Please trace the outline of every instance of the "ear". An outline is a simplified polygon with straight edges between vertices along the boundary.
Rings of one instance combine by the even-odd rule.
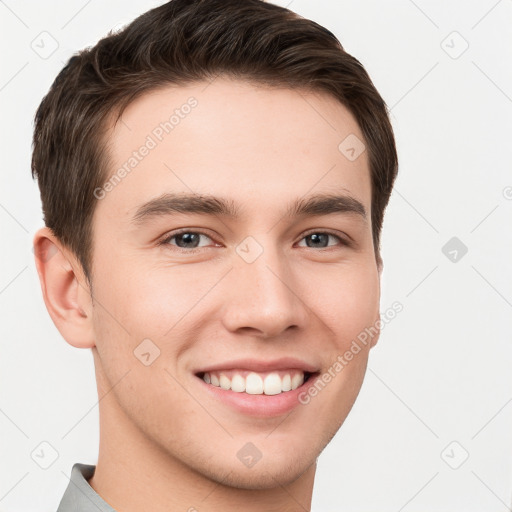
[[[380,286],[380,280],[382,275],[383,267],[383,260],[381,256],[380,251],[379,254],[377,256],[377,267],[379,275],[379,288]]]
[[[378,333],[374,335],[371,339],[370,345],[370,349],[374,347],[377,343],[380,337],[381,328],[382,324],[381,320],[380,311],[377,311],[376,320],[374,324],[377,329],[378,327]],[[381,279],[383,267],[383,261],[380,252],[377,257],[378,281],[378,288],[379,286],[378,294],[379,298],[378,303],[380,306],[381,284]]]
[[[374,324],[374,325],[378,332],[371,337],[370,345],[370,349],[374,347],[377,343],[380,337],[381,327],[380,311],[377,315],[377,319]]]
[[[92,318],[92,296],[89,284],[86,279],[81,266],[76,257],[66,248],[62,245],[49,228],[45,227],[37,231],[33,240],[33,246],[36,266],[40,281],[44,301],[47,309],[55,325],[65,340],[71,345],[78,348],[90,348],[95,346]]]

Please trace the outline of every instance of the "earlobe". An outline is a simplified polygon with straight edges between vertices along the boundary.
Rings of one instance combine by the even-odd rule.
[[[60,333],[69,344],[78,348],[90,348],[95,346],[92,321],[92,301],[89,287],[85,279],[80,265],[70,251],[62,245],[49,228],[45,227],[37,231],[33,241],[35,262],[40,281],[44,302],[53,321]]]

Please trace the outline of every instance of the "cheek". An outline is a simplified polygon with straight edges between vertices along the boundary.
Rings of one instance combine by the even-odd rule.
[[[324,271],[324,275],[316,273],[315,280],[316,285],[315,289],[309,284],[309,291],[304,293],[310,302],[310,306],[330,330],[341,349],[367,327],[374,324],[378,318],[379,312],[380,293],[379,276],[375,265],[354,264],[346,267],[341,267],[335,271],[331,268]]]
[[[189,416],[194,413],[190,398],[180,383],[182,375],[177,372],[177,359],[186,338],[186,333],[179,321],[188,309],[176,287],[172,288],[140,278],[118,279],[113,276],[104,281],[107,285],[99,286],[95,304],[94,325],[101,377],[104,387],[102,395],[113,389],[109,399],[113,408],[120,407],[131,420],[147,433],[156,428],[160,428],[162,420],[174,431],[185,428],[182,419],[173,416],[172,411],[179,410]]]
[[[206,296],[219,280],[219,272],[200,273],[191,265],[187,267],[149,268],[119,260],[117,265],[107,264],[96,274],[94,327],[97,347],[103,369],[112,385],[130,369],[130,381],[140,382],[140,388],[133,391],[133,396],[141,395],[148,386],[177,393],[175,399],[180,395],[180,389],[172,378],[179,370],[180,355],[190,347],[194,338],[191,334],[207,321]],[[149,352],[145,360],[155,360],[146,367],[138,357]],[[162,380],[166,380],[166,385],[162,386]]]
[[[167,333],[180,318],[190,310],[199,297],[201,291],[190,272],[176,268],[159,269],[147,268],[142,262],[132,261],[131,259],[118,257],[113,265],[114,258],[107,260],[96,273],[95,299],[101,304],[107,316],[104,320],[115,324],[111,328],[120,330],[123,337],[128,333],[132,339],[160,337]]]

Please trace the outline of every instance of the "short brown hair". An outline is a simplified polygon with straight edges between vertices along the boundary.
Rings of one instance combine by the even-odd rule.
[[[130,102],[145,92],[168,85],[184,85],[222,75],[268,85],[329,93],[345,105],[356,119],[364,136],[369,158],[372,189],[371,219],[376,258],[380,262],[380,235],[384,213],[399,168],[393,132],[386,106],[361,63],[345,51],[339,41],[329,30],[284,8],[258,0],[172,0],[143,14],[118,33],[110,33],[95,45],[72,56],[55,80],[36,112],[33,142],[32,177],[38,177],[45,223],[59,240],[76,255],[89,282],[92,263],[92,218],[97,200],[93,191],[105,182],[109,174],[106,133],[108,120],[117,115],[116,121]]]

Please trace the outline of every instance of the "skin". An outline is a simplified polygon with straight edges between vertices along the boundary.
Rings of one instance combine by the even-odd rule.
[[[37,266],[46,306],[61,335],[73,346],[92,349],[100,401],[100,447],[96,471],[89,483],[113,509],[129,512],[150,508],[155,512],[174,510],[222,511],[290,511],[310,509],[317,458],[347,417],[362,384],[370,348],[377,342],[378,334],[315,398],[284,416],[253,418],[207,396],[193,370],[215,363],[246,357],[268,360],[292,355],[326,371],[360,333],[379,320],[380,268],[376,260],[371,231],[371,186],[367,151],[351,162],[337,148],[349,133],[364,138],[352,114],[336,100],[325,94],[264,87],[220,77],[212,82],[148,92],[133,102],[109,133],[112,174],[172,111],[193,96],[199,103],[114,189],[98,201],[93,220],[94,241],[91,290],[75,257],[44,227],[34,237]],[[163,215],[137,227],[130,221],[140,205],[166,192],[209,194],[233,200],[244,213],[238,218],[192,214]],[[284,214],[288,203],[316,193],[342,193],[361,201],[368,217],[347,213],[287,218]],[[205,233],[194,252],[176,238],[160,246],[157,242],[182,227]],[[160,356],[147,367],[133,354],[137,346],[147,337],[160,349]],[[250,265],[234,249],[250,235],[264,250]],[[249,469],[235,455],[248,442],[254,443],[263,457]],[[353,241],[345,246],[334,235],[315,247],[306,235],[328,231]]]

